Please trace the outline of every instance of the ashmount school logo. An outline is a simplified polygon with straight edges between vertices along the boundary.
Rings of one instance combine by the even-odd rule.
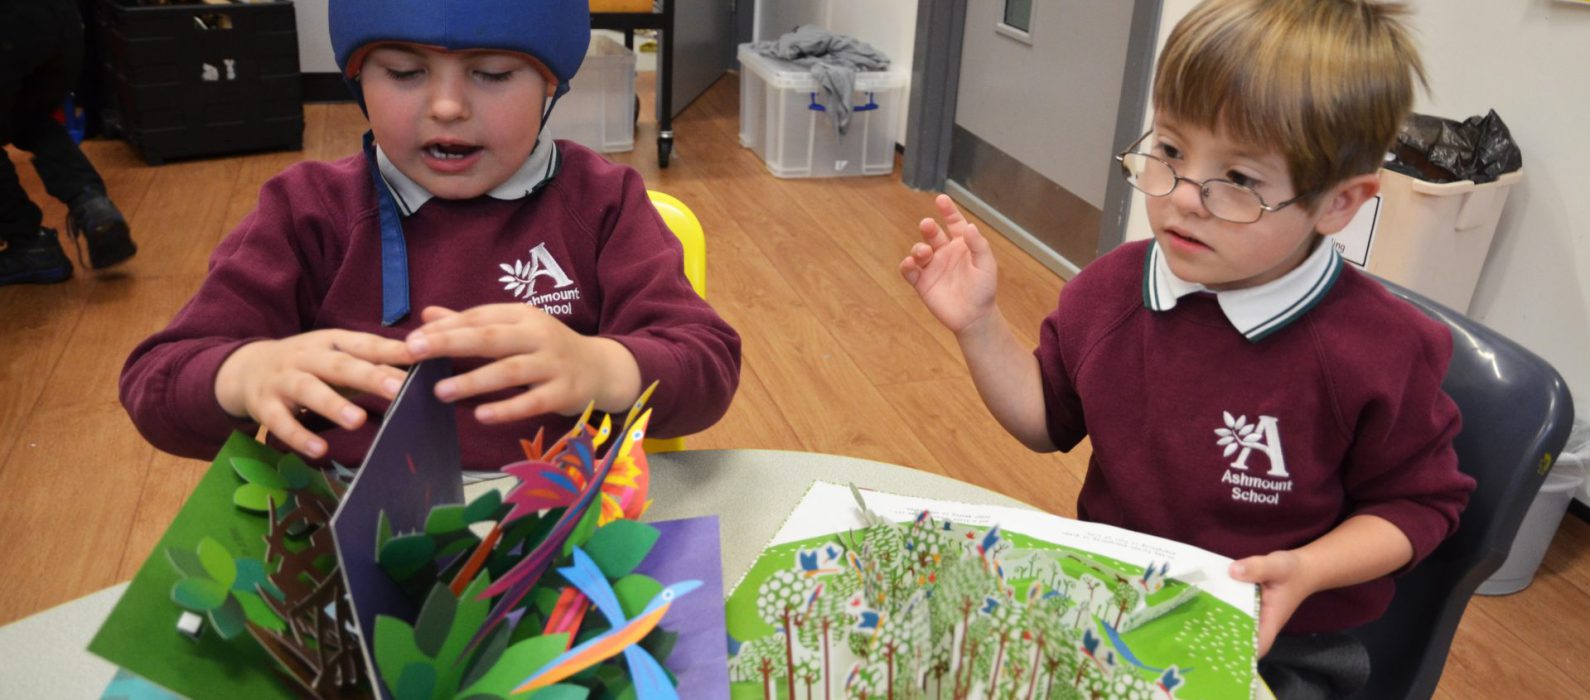
[[[1279,505],[1282,493],[1291,491],[1293,484],[1287,471],[1278,422],[1275,417],[1260,415],[1257,423],[1249,423],[1245,415],[1234,418],[1228,411],[1223,413],[1225,427],[1215,429],[1217,445],[1225,447],[1221,458],[1236,457],[1223,474],[1221,481],[1232,485],[1231,496],[1232,500],[1265,505]],[[1261,452],[1269,461],[1269,470],[1261,476],[1255,476],[1247,461],[1253,452]]]
[[[575,284],[546,248],[544,242],[529,250],[530,258],[526,261],[516,261],[511,265],[504,263],[498,265],[506,274],[497,280],[514,299],[523,299],[525,303],[539,308],[547,314],[555,316],[569,316],[572,312],[572,303],[581,298],[580,289],[571,287]],[[537,282],[542,278],[547,278],[551,284],[550,290],[537,294]]]

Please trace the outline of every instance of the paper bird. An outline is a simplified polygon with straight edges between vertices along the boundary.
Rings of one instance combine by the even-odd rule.
[[[701,583],[695,580],[682,581],[666,587],[650,600],[640,613],[632,619],[626,619],[616,595],[602,572],[582,549],[575,547],[572,556],[574,565],[557,570],[572,584],[583,593],[610,623],[610,629],[563,653],[526,678],[512,692],[517,695],[548,686],[621,653],[627,661],[637,700],[677,700],[678,695],[667,674],[655,658],[637,644],[656,627],[676,599],[700,587]]]
[[[1180,675],[1176,666],[1172,665],[1161,674],[1157,682],[1158,687],[1169,695],[1173,696],[1175,688],[1183,683],[1184,678]]]

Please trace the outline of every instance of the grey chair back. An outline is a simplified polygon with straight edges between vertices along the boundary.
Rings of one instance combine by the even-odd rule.
[[[1396,594],[1385,617],[1350,632],[1368,647],[1372,663],[1371,678],[1355,698],[1382,700],[1398,698],[1425,699],[1433,696],[1461,617],[1475,589],[1503,564],[1521,521],[1569,436],[1573,418],[1572,400],[1563,378],[1543,359],[1479,323],[1411,291],[1382,281],[1388,289],[1451,329],[1455,351],[1443,386],[1462,413],[1462,428],[1454,443],[1460,469],[1478,482],[1455,533],[1414,569],[1396,580]]]

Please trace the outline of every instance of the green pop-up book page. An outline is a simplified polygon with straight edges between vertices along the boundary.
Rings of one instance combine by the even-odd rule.
[[[132,580],[128,588],[88,647],[91,652],[171,691],[187,697],[224,697],[233,700],[295,697],[285,677],[277,672],[277,662],[245,632],[227,641],[208,628],[196,639],[188,638],[175,627],[184,610],[173,601],[172,591],[181,576],[165,554],[169,548],[193,553],[205,537],[220,543],[234,557],[260,558],[264,555],[267,517],[242,510],[234,502],[234,494],[244,482],[234,471],[233,458],[243,458],[276,465],[280,454],[239,433],[233,434]]]

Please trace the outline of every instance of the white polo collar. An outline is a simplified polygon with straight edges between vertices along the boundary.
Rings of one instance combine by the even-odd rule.
[[[1251,342],[1256,342],[1300,318],[1324,298],[1340,275],[1343,265],[1342,258],[1328,241],[1321,241],[1310,255],[1297,267],[1276,280],[1252,288],[1214,292],[1220,308],[1231,324]],[[1155,311],[1167,311],[1175,307],[1180,296],[1209,290],[1202,285],[1184,280],[1174,274],[1156,242],[1151,242],[1145,264],[1143,291],[1144,306]]]
[[[513,200],[528,196],[543,186],[556,175],[560,166],[560,158],[554,139],[538,139],[537,143],[521,167],[504,182],[486,194],[492,198],[502,200]],[[435,196],[399,170],[377,144],[376,157],[379,169],[393,197],[402,216],[408,217]]]

